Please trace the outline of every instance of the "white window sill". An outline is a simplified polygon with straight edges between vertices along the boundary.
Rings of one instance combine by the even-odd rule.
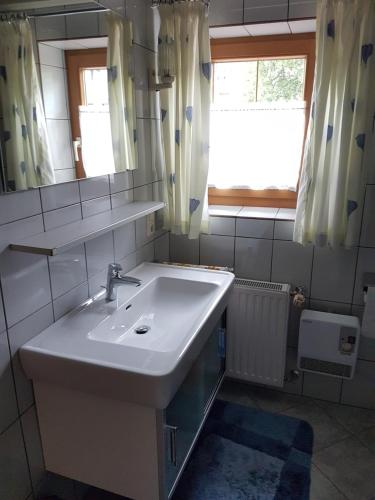
[[[295,209],[281,208],[259,207],[237,206],[211,205],[209,207],[209,213],[211,217],[230,217],[245,218],[266,219],[279,220],[294,221],[296,211]]]

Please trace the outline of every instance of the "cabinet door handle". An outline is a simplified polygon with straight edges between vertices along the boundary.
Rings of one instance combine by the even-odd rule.
[[[167,430],[168,428],[169,434],[169,439],[170,459],[171,463],[175,466],[177,465],[177,433],[178,427],[169,425],[166,425]]]

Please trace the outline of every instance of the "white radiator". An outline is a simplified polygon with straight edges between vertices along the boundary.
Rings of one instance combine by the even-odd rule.
[[[273,283],[235,278],[234,287],[228,306],[226,375],[229,377],[277,387],[283,387],[286,357],[287,332],[290,298],[290,286],[286,284]]]

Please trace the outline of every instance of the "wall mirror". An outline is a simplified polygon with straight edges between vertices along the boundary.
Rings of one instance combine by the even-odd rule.
[[[2,192],[25,189],[136,168],[136,131],[131,24],[125,17],[123,2],[118,2],[119,7],[112,10],[107,8],[104,1],[71,2],[62,6],[58,0],[0,3],[0,167]]]

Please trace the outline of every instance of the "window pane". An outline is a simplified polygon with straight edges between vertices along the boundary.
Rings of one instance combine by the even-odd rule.
[[[256,100],[257,72],[257,61],[247,61],[243,62],[216,63],[214,66],[214,85],[213,100],[215,105],[222,106],[230,106],[234,105],[247,104]]]
[[[297,59],[259,60],[258,93],[257,101],[265,101],[269,102],[280,101],[303,100],[304,93],[305,59]]]
[[[107,72],[106,68],[100,68],[94,69],[86,68],[82,70],[82,74],[83,92],[85,103],[84,101],[84,105],[108,105],[108,95]]]
[[[214,63],[214,83],[213,102],[211,106],[209,185],[221,188],[279,189],[295,190],[298,179],[305,125],[305,104],[304,99],[305,58],[283,59],[238,62]]]

